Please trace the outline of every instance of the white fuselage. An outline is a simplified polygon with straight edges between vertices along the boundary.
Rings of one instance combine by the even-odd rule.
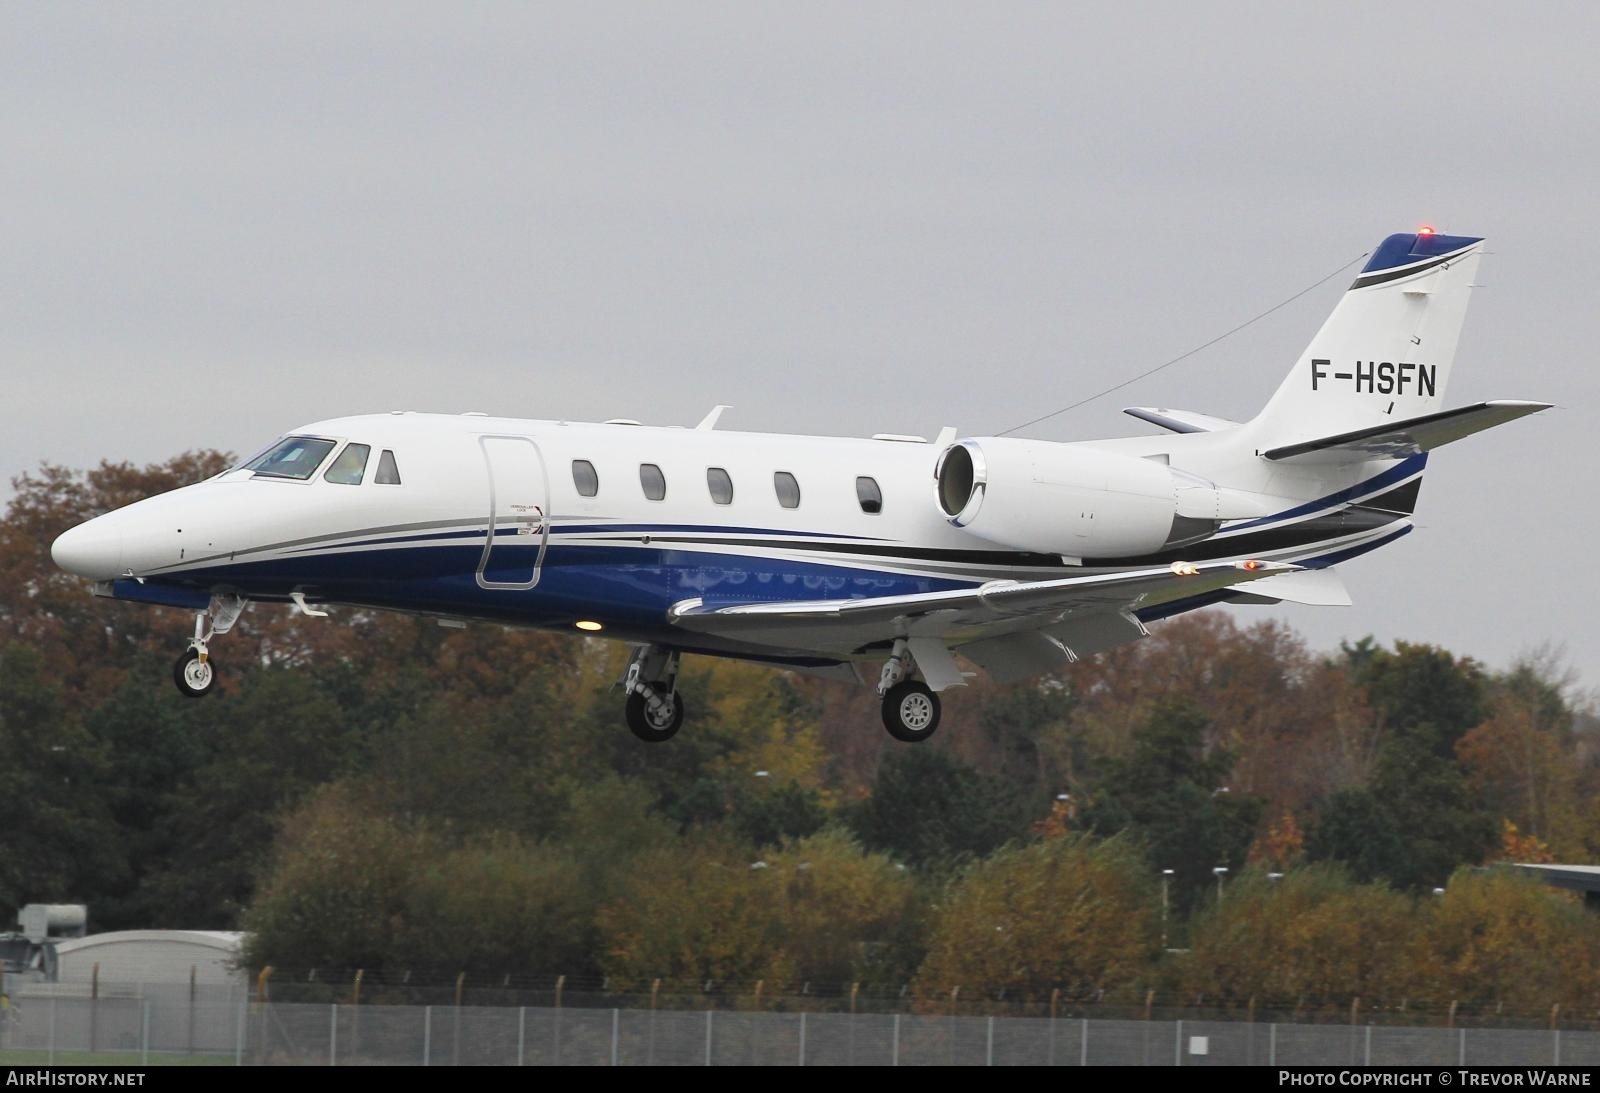
[[[269,477],[243,467],[98,518],[65,534],[54,549],[61,565],[101,582],[105,594],[199,608],[218,592],[271,601],[297,599],[562,629],[582,623],[617,637],[796,663],[837,660],[806,649],[744,648],[724,640],[676,636],[667,617],[673,604],[688,600],[748,602],[851,598],[936,592],[999,580],[1035,580],[1191,558],[1263,557],[1306,562],[1366,550],[1409,529],[1409,520],[1393,512],[1351,522],[1346,501],[1392,489],[1421,472],[1421,460],[1339,469],[1325,483],[1296,482],[1291,497],[1356,488],[1351,494],[1306,505],[1265,495],[1274,467],[1240,484],[1261,494],[1244,518],[1223,517],[1215,534],[1131,556],[1116,548],[1136,509],[1147,526],[1150,495],[1125,492],[1100,464],[1121,459],[1148,484],[1156,456],[1193,477],[1232,475],[1209,435],[1160,436],[1047,448],[1093,455],[1093,480],[1063,486],[1043,472],[988,483],[988,511],[1022,513],[1071,506],[1072,527],[1058,543],[995,541],[982,524],[959,528],[940,506],[935,473],[945,446],[933,443],[408,413],[320,421],[289,435],[332,441],[323,460],[304,478]],[[359,482],[331,481],[335,460],[348,444],[365,445],[372,453]],[[391,453],[398,483],[378,480],[378,452]]]

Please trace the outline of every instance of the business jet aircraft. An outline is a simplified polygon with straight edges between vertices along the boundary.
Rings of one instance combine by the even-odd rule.
[[[1430,450],[1548,406],[1505,401],[1441,410],[1482,240],[1423,231],[1386,238],[1260,413],[1243,424],[1184,410],[1134,408],[1126,411],[1166,433],[1082,444],[996,437],[815,437],[718,431],[719,407],[692,429],[399,412],[322,421],[294,431],[224,474],[92,519],[57,538],[52,553],[60,567],[93,580],[96,595],[195,610],[195,632],[173,673],[184,695],[205,696],[217,678],[210,647],[252,600],[292,603],[309,616],[334,603],[427,615],[450,627],[483,620],[613,637],[636,647],[623,681],[628,727],[646,742],[670,739],[685,717],[676,682],[682,652],[734,657],[857,680],[874,664],[886,729],[900,741],[925,740],[939,726],[939,692],[966,681],[955,651],[1002,681],[1024,678],[1144,636],[1151,621],[1217,602],[1349,604],[1334,566],[1407,534]]]

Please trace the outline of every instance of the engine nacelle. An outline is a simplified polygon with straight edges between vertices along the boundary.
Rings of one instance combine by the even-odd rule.
[[[1081,558],[1130,557],[1158,552],[1208,538],[1220,525],[1221,502],[1214,484],[1155,460],[1112,453],[1087,446],[1008,438],[964,439],[945,450],[935,469],[936,495],[942,514],[953,524],[1009,548]]]

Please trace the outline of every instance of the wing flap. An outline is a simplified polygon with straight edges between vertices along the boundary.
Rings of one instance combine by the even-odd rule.
[[[1341,578],[1332,567],[1318,569],[1305,569],[1295,572],[1277,575],[1253,584],[1248,591],[1239,593],[1236,602],[1257,602],[1272,603],[1288,601],[1294,603],[1318,606],[1351,606],[1353,601]]]

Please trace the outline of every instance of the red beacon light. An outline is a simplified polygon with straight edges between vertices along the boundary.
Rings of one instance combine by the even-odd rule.
[[[1430,236],[1435,234],[1435,230],[1432,226],[1424,224],[1419,229],[1418,234],[1424,236]]]

